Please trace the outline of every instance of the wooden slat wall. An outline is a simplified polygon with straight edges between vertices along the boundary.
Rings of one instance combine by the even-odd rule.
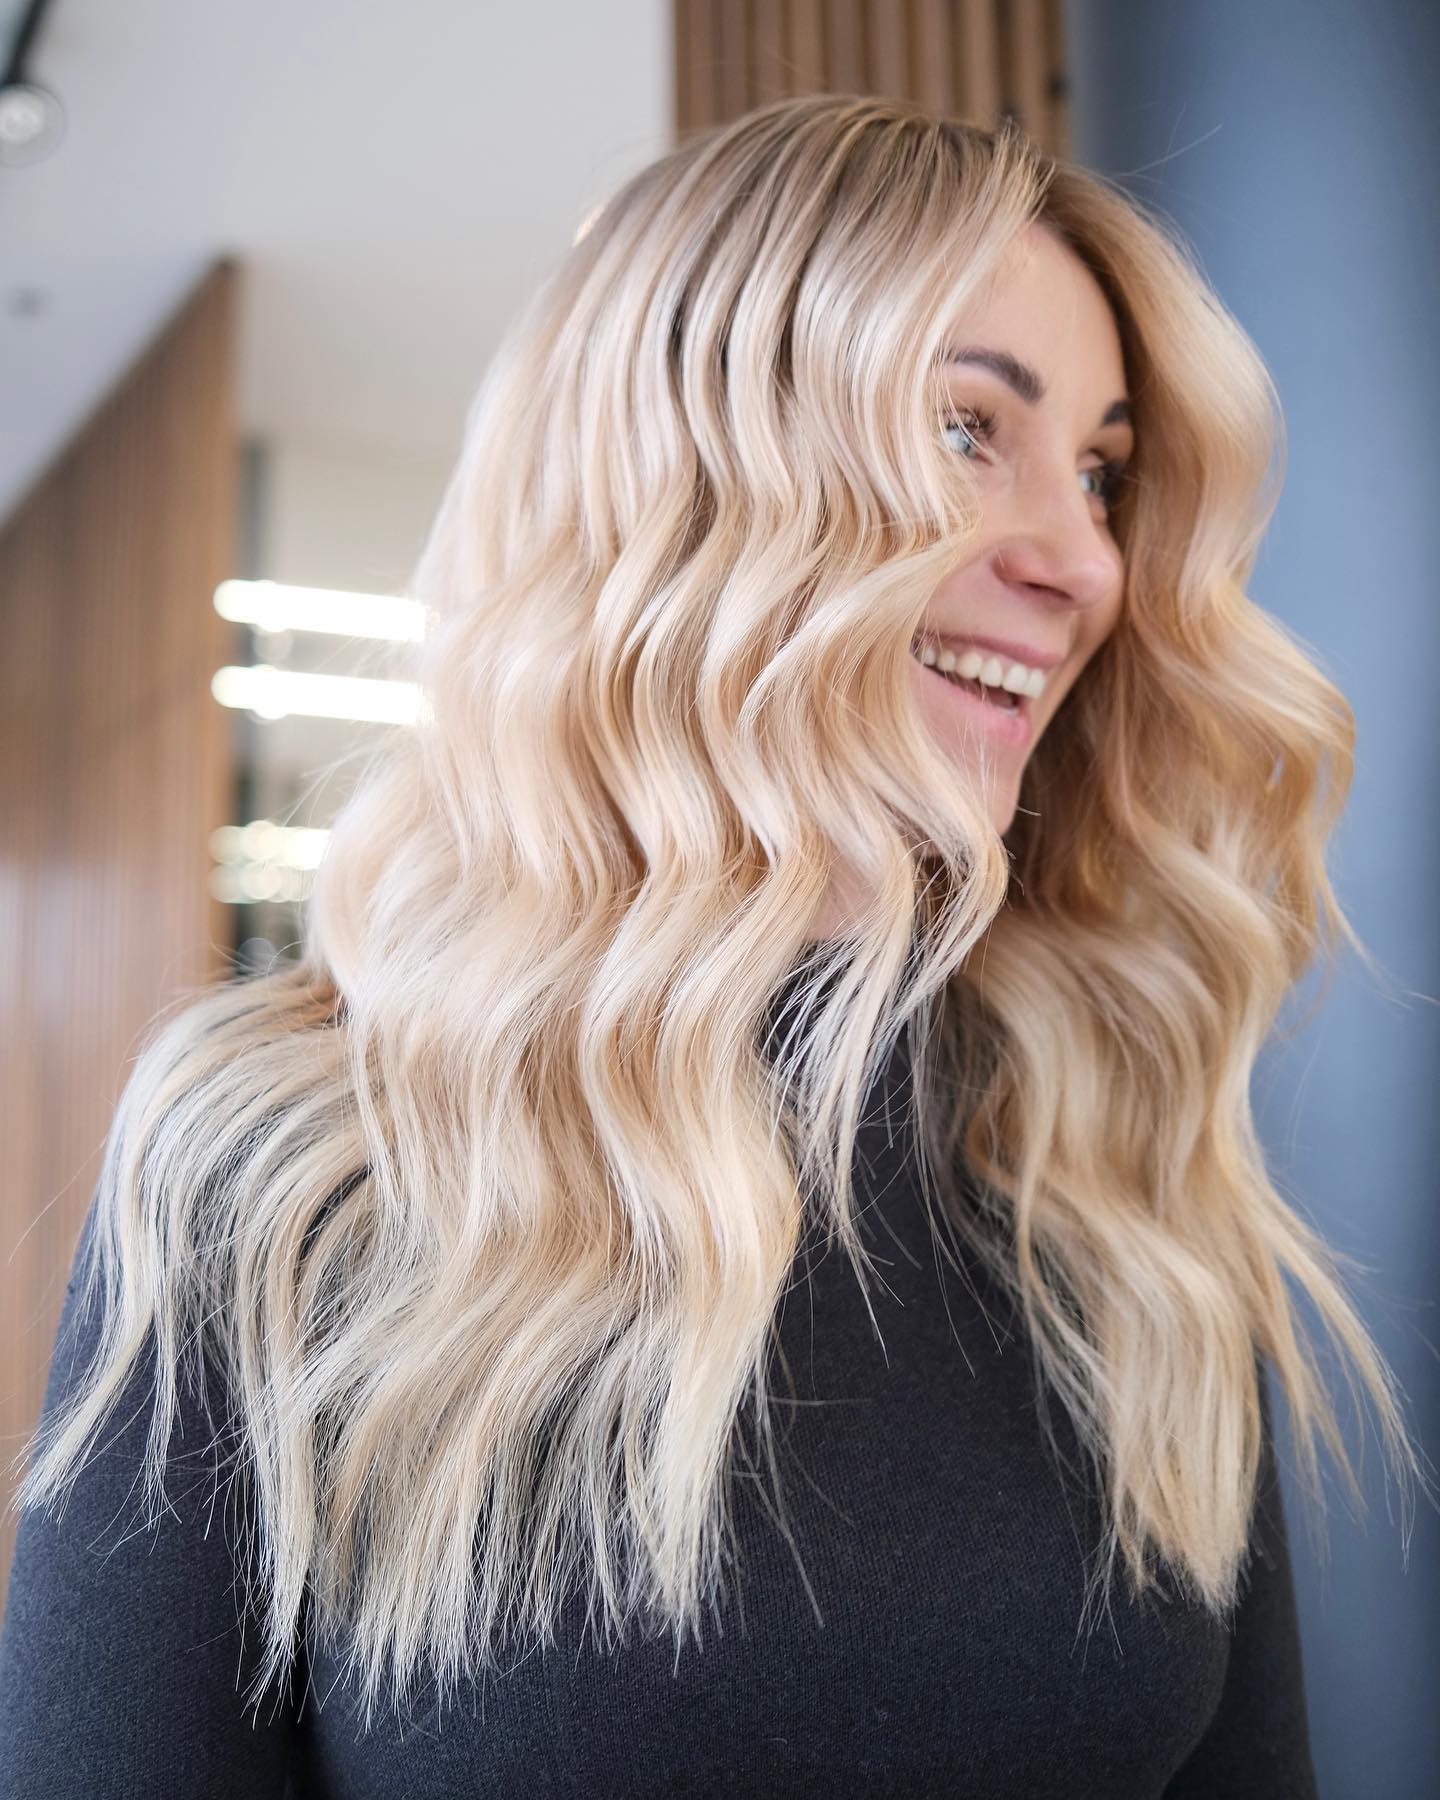
[[[11,1473],[37,1418],[65,1279],[122,1082],[142,1030],[180,985],[210,980],[223,970],[229,922],[208,891],[209,833],[230,814],[229,716],[210,695],[210,676],[229,657],[229,627],[212,608],[214,586],[232,570],[237,464],[232,386],[237,270],[228,260],[216,264],[0,530],[0,1027],[0,1504],[0,1581],[7,1579],[13,1547]]]
[[[1069,126],[1064,63],[1063,0],[674,0],[675,110],[677,136],[726,121],[770,100],[812,92],[869,93],[913,100],[932,112],[991,127],[1008,112],[1051,154],[1069,155]]]

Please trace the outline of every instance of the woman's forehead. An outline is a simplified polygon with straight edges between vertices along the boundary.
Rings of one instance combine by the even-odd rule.
[[[1118,321],[1096,277],[1069,247],[1044,228],[1033,226],[1008,248],[1002,261],[950,322],[941,359],[957,370],[972,364],[1002,378],[1026,400],[1038,404],[1052,391],[1071,385],[1080,377],[1124,393],[1124,356]]]

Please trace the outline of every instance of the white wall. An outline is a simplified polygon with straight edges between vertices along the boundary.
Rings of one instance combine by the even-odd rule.
[[[351,445],[282,440],[267,446],[261,539],[267,577],[282,582],[376,593],[402,593],[450,473],[450,459],[370,450]]]

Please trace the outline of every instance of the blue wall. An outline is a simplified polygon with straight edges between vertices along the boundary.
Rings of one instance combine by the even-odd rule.
[[[1440,1232],[1440,1034],[1437,902],[1440,886],[1440,304],[1440,4],[1322,0],[1070,0],[1068,20],[1075,158],[1113,177],[1178,223],[1222,298],[1254,340],[1277,380],[1290,436],[1286,487],[1251,584],[1254,598],[1313,645],[1358,714],[1357,772],[1330,863],[1342,906],[1394,982],[1389,997],[1350,955],[1318,1014],[1287,1042],[1271,1041],[1253,1090],[1274,1177],[1331,1243],[1366,1265],[1349,1287],[1407,1394],[1411,1421],[1430,1457],[1440,1460]],[[1330,1557],[1322,1563],[1305,1531],[1302,1493],[1286,1467],[1284,1483],[1300,1603],[1314,1750],[1323,1800],[1417,1800],[1440,1792],[1440,1524],[1421,1496],[1406,1566],[1395,1490],[1383,1481],[1377,1437],[1366,1419],[1363,1440],[1367,1524],[1357,1525],[1327,1472]],[[1342,1385],[1347,1442],[1357,1455],[1363,1435]],[[1311,980],[1285,1017],[1295,1021],[1320,990]],[[1281,1458],[1290,1456],[1289,1426],[1281,1407]]]

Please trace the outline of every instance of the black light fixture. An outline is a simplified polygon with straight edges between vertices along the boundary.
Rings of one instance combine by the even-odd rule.
[[[28,58],[50,0],[28,0],[7,50],[0,45],[0,55],[4,56],[3,72],[0,76],[0,165],[19,166],[39,161],[55,147],[64,131],[64,111],[56,95],[29,78],[27,71]]]

